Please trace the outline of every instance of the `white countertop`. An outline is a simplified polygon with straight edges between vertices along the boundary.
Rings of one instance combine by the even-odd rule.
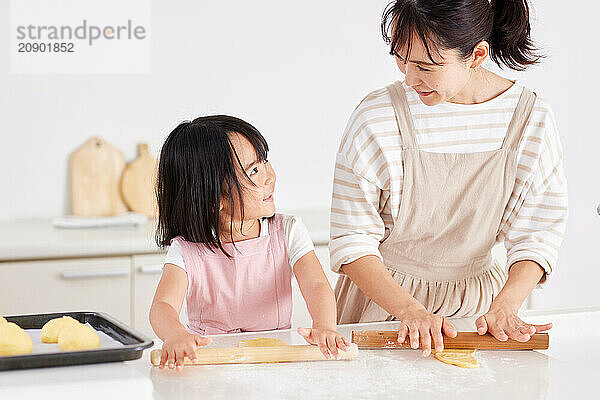
[[[599,398],[595,384],[600,374],[600,354],[594,341],[600,328],[600,307],[546,315],[542,312],[523,314],[527,322],[550,321],[555,324],[550,333],[550,349],[545,351],[478,351],[476,355],[481,365],[479,369],[464,369],[444,364],[431,357],[423,358],[417,350],[360,350],[357,358],[350,361],[328,361],[295,363],[195,366],[184,367],[183,371],[161,370],[149,364],[149,351],[144,352],[142,359],[131,362],[0,372],[0,398],[39,399],[97,398],[158,399],[166,400],[200,398],[231,399],[340,399],[399,398],[405,395],[420,399],[459,398],[463,400],[478,399],[582,399]],[[293,331],[284,330],[249,334],[222,335],[214,338],[212,346],[232,346],[242,339],[262,336],[280,338],[292,344],[301,344],[304,340]],[[397,322],[378,323],[340,326],[340,331],[349,337],[352,329],[395,329]],[[474,331],[473,319],[453,320],[458,330]]]
[[[90,228],[82,229],[66,229],[54,228],[51,218],[6,221],[0,222],[0,262],[8,261],[71,258],[78,257],[96,257],[154,253],[161,251],[154,242],[154,235],[155,221],[149,221],[145,226],[135,227]],[[329,210],[317,209],[283,211],[290,214],[300,215],[307,227],[315,245],[327,244],[329,240]]]

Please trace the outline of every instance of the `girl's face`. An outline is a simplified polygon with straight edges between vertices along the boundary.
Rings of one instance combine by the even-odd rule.
[[[275,207],[273,195],[275,186],[276,177],[273,169],[268,161],[259,161],[255,149],[245,136],[237,133],[232,133],[229,138],[244,169],[243,172],[238,164],[238,180],[242,188],[244,222],[255,220],[265,217],[271,217],[275,212]],[[241,222],[241,210],[237,209],[231,213],[229,201],[226,198],[221,204],[222,209],[228,217],[232,217],[234,224]],[[239,203],[234,201],[237,208]]]
[[[460,95],[470,78],[474,68],[480,64],[459,58],[457,50],[446,50],[440,49],[440,55],[430,46],[431,53],[437,65],[430,60],[425,47],[420,39],[415,39],[412,44],[408,60],[404,59],[407,51],[403,48],[395,58],[398,67],[405,76],[405,82],[417,92],[421,101],[429,107],[447,101],[451,101],[455,96]]]

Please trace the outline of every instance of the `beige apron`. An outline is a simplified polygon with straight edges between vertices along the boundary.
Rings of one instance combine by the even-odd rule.
[[[478,315],[487,312],[493,298],[498,294],[506,279],[505,267],[492,258],[491,251],[496,241],[503,214],[515,184],[519,143],[536,99],[535,94],[524,88],[510,123],[501,149],[474,153],[433,153],[418,149],[415,131],[404,89],[400,81],[387,87],[390,94],[403,144],[402,149],[404,176],[403,191],[399,213],[389,237],[380,244],[379,249],[385,265],[395,280],[430,312],[447,317],[464,317]],[[338,280],[335,291],[338,311],[338,323],[348,323],[390,320],[396,319],[365,295],[347,276],[343,275]]]

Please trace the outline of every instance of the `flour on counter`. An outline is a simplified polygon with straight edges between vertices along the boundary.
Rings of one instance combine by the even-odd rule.
[[[276,399],[280,398],[295,399],[327,399],[344,398],[349,393],[363,393],[365,398],[384,398],[395,390],[404,394],[429,392],[433,395],[471,391],[477,391],[494,383],[494,375],[483,359],[478,370],[466,370],[443,364],[431,357],[424,359],[419,352],[403,351],[402,357],[399,352],[385,353],[375,350],[361,350],[357,359],[348,361],[250,364],[187,367],[181,372],[153,369],[151,376],[158,394],[163,390],[169,391],[176,375],[185,382],[185,386],[193,385],[195,390],[208,390],[209,385],[212,398],[230,399],[233,392],[244,393],[247,398]],[[203,374],[210,379],[202,379]]]

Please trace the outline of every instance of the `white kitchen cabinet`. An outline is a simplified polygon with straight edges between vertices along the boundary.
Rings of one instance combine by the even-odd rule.
[[[164,255],[160,254],[154,254],[152,255],[135,255],[132,257],[133,261],[133,292],[131,306],[133,325],[134,328],[148,337],[155,337],[149,322],[149,311],[155,291],[161,276],[162,270],[162,263],[164,259]]]
[[[73,311],[98,311],[105,312],[127,324],[131,323],[130,301],[131,295],[131,257],[105,257],[101,258],[8,262],[0,263],[0,315],[9,315]]]

